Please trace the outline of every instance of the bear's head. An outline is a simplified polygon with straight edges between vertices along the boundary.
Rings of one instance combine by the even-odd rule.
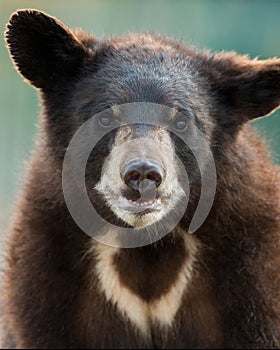
[[[145,34],[100,40],[79,30],[72,31],[56,19],[36,10],[21,10],[12,15],[6,30],[6,41],[16,67],[26,80],[40,91],[43,104],[42,125],[44,138],[42,142],[48,154],[62,164],[66,149],[79,127],[89,120],[93,120],[87,131],[96,139],[96,144],[89,156],[85,173],[88,193],[97,210],[108,220],[135,227],[143,227],[158,221],[169,213],[175,212],[181,200],[188,195],[184,181],[187,174],[191,189],[201,182],[201,173],[207,168],[210,156],[216,161],[228,146],[234,143],[235,138],[246,122],[271,112],[280,105],[280,59],[273,59],[261,61],[232,53],[220,53],[212,54],[207,51],[198,51],[194,48],[161,36]],[[180,170],[183,164],[186,174]]]

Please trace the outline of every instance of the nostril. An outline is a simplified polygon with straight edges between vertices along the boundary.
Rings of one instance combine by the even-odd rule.
[[[147,179],[153,181],[156,185],[156,187],[159,187],[162,182],[162,177],[160,173],[156,171],[151,171],[147,173],[146,176]]]
[[[125,171],[124,177],[124,181],[126,185],[130,188],[134,190],[138,190],[139,189],[139,185],[142,179],[142,176],[141,172],[138,171],[134,169],[126,172]]]
[[[124,178],[127,185],[130,182],[140,182],[141,178],[141,174],[137,171],[135,170],[131,170],[133,171],[129,171],[126,173]]]
[[[136,181],[140,179],[141,176],[139,172],[137,171],[130,171],[132,172],[128,172],[128,174],[126,176],[127,179]]]

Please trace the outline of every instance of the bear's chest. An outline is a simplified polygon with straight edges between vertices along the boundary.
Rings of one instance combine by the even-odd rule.
[[[181,306],[184,294],[192,277],[196,248],[194,243],[188,238],[188,252],[186,249],[186,243],[183,239],[177,246],[161,248],[160,254],[153,248],[148,248],[126,251],[102,245],[96,246],[96,270],[99,282],[100,291],[105,295],[107,302],[113,304],[125,320],[128,319],[132,325],[146,337],[150,336],[152,327],[155,326],[166,329],[172,326],[175,320],[176,315]]]

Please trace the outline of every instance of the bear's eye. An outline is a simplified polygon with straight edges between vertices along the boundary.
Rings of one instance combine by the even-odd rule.
[[[113,119],[110,115],[104,115],[100,117],[99,118],[99,124],[104,127],[108,127],[111,126],[114,120]]]
[[[187,123],[186,119],[185,119],[182,117],[178,117],[175,121],[175,123],[174,124],[176,129],[180,131],[183,131],[187,129]]]

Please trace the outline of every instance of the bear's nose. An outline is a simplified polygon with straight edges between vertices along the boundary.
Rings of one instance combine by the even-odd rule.
[[[121,173],[122,178],[126,185],[130,188],[134,190],[139,190],[139,186],[141,182],[147,179],[153,182],[157,188],[162,182],[164,172],[162,166],[157,161],[153,159],[149,159],[145,158],[146,159],[135,159],[128,162],[124,167]]]

